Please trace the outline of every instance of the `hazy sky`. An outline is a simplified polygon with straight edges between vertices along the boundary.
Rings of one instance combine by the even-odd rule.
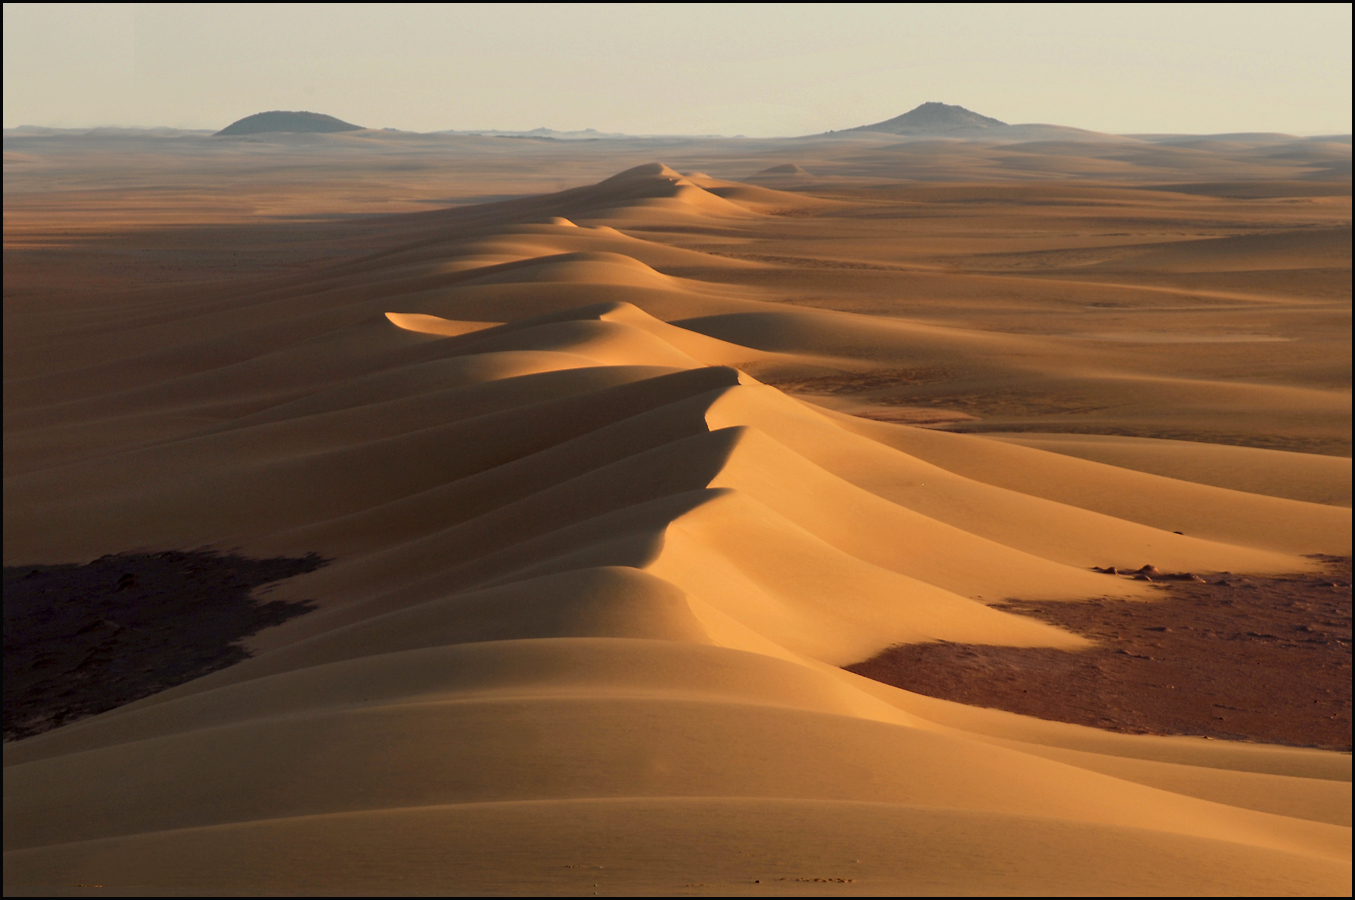
[[[719,133],[758,136],[805,134],[881,121],[930,100],[955,103],[1011,123],[1046,122],[1117,133],[1267,131],[1313,134],[1352,131],[1352,17],[1350,4],[1255,5],[684,5],[584,6],[20,4],[3,5],[4,126],[165,126],[218,129],[248,114],[271,109],[303,109],[327,113],[360,125],[411,130],[585,128],[641,134]]]

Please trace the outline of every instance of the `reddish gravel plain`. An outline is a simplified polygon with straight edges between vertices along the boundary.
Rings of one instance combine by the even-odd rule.
[[[250,655],[239,643],[242,638],[312,609],[314,604],[257,600],[253,594],[262,586],[319,568],[326,561],[314,554],[300,558],[253,559],[204,551],[109,555],[87,564],[5,567],[3,575],[4,637],[4,741],[22,739],[134,701],[243,660]]]
[[[1351,558],[1323,557],[1325,572],[1275,577],[1212,575],[1202,581],[1162,580],[1159,600],[1148,603],[1103,598],[1082,602],[1007,601],[996,608],[1040,619],[1094,639],[1096,647],[1082,652],[938,642],[897,646],[847,669],[875,680],[934,697],[1055,720],[1138,734],[1196,735],[1350,751],[1352,747]]]

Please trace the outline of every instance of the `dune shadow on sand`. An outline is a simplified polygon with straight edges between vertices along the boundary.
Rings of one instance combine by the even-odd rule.
[[[3,571],[4,639],[4,741],[35,735],[81,718],[98,714],[243,660],[250,655],[239,643],[240,639],[315,608],[311,602],[258,601],[251,595],[261,585],[313,571],[328,562],[316,554],[295,558],[252,559],[202,550],[103,556],[86,565],[71,564],[6,567]]]

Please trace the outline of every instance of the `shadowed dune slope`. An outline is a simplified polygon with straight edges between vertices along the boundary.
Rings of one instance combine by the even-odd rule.
[[[18,379],[7,409],[5,564],[85,561],[112,552],[212,545],[254,554],[318,552],[334,562],[276,587],[269,599],[313,599],[318,609],[249,638],[252,659],[144,699],[5,747],[5,871],[15,889],[84,882],[157,891],[337,890],[746,892],[827,883],[858,892],[1349,892],[1350,756],[1312,750],[1109,733],[924,698],[841,670],[894,644],[932,640],[1078,650],[1088,639],[987,605],[1007,597],[1151,599],[1149,585],[1093,574],[1092,566],[1279,572],[1313,569],[1308,553],[1350,553],[1350,514],[1316,491],[1265,491],[1242,475],[1204,483],[1185,462],[1137,463],[1125,455],[868,421],[788,396],[768,382],[850,360],[863,367],[988,352],[999,374],[1044,339],[777,305],[769,288],[738,286],[764,265],[622,234],[604,223],[748,223],[796,200],[650,164],[580,189],[451,216],[417,215],[402,246],[176,309],[147,305],[119,322],[76,322],[68,353],[79,359],[84,334],[116,327],[124,342],[114,354]]]

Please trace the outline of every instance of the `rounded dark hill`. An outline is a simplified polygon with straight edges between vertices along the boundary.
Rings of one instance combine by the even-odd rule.
[[[904,114],[882,122],[850,129],[854,131],[871,131],[895,134],[939,134],[964,129],[1006,127],[1007,123],[971,111],[961,106],[935,102],[927,102]]]
[[[362,130],[362,126],[351,124],[329,115],[303,111],[268,111],[245,117],[235,122],[218,132],[213,136],[227,136],[279,132],[306,133],[327,133]]]

